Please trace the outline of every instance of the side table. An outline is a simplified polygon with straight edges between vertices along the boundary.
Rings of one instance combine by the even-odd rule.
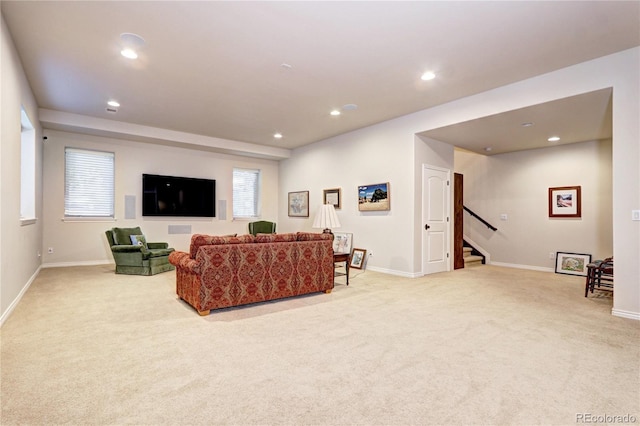
[[[350,253],[338,253],[334,252],[334,265],[335,263],[344,262],[345,264],[345,269],[346,273],[342,274],[343,273],[334,274],[337,276],[346,275],[346,284],[348,287],[349,283],[349,271]]]

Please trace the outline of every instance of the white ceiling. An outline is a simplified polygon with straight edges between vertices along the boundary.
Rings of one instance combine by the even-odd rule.
[[[39,106],[51,112],[46,128],[71,126],[54,118],[66,113],[92,118],[72,127],[79,132],[100,133],[89,123],[104,119],[198,135],[290,149],[608,54],[640,45],[640,1],[381,2],[45,1],[1,1],[2,14],[13,37]],[[474,151],[492,145],[492,153],[537,147],[518,132],[505,129],[528,120],[536,122],[527,132],[557,132],[543,127],[551,123],[571,123],[571,127],[556,131],[572,132],[571,142],[610,137],[610,123],[605,116],[576,114],[576,105],[584,104],[589,114],[610,114],[610,90],[506,114],[433,131],[426,134]],[[122,58],[120,33],[137,33],[146,40],[137,61]],[[329,112],[346,104],[356,104],[358,108],[333,118]],[[122,103],[116,114],[105,111],[110,98]],[[420,75],[428,69],[437,72],[436,80],[422,82]],[[273,139],[274,132],[282,132],[283,139]],[[581,129],[594,121],[603,125]]]

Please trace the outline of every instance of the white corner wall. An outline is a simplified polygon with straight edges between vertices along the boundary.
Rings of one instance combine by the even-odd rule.
[[[1,101],[0,114],[1,119],[0,136],[0,270],[0,326],[6,320],[38,272],[41,262],[39,255],[42,245],[42,177],[41,173],[42,163],[42,132],[39,125],[37,106],[32,92],[23,70],[21,62],[5,22],[2,17],[0,44],[0,94]],[[36,195],[36,223],[22,225],[20,220],[21,180],[21,106],[24,108],[35,127],[36,135],[35,169]]]
[[[555,258],[550,258],[549,253],[563,252],[591,254],[595,260],[613,255],[612,183],[611,140],[578,143],[492,156],[487,156],[461,151],[455,151],[455,172],[464,175],[464,204],[499,229],[494,232],[468,214],[464,213],[464,234],[491,255],[491,264],[555,271]],[[582,201],[581,218],[548,218],[548,187],[581,186]],[[508,220],[500,220],[503,213]]]
[[[233,233],[243,234],[248,232],[248,220],[232,220],[232,171],[234,167],[255,168],[262,170],[262,219],[271,220],[277,219],[278,197],[278,163],[274,161],[138,142],[58,131],[46,130],[48,138],[44,151],[44,206],[45,204],[43,245],[44,266],[57,266],[114,263],[104,232],[113,227],[127,227],[140,226],[149,241],[167,242],[177,250],[188,251],[192,234],[199,233],[218,235]],[[115,152],[115,215],[116,221],[64,221],[64,147],[70,147]],[[216,218],[174,218],[142,217],[142,173],[216,179]],[[124,219],[125,195],[135,196],[135,219]],[[191,225],[191,234],[169,234],[169,225]],[[218,200],[226,200],[226,219],[221,221]],[[53,253],[47,253],[51,246]]]
[[[640,122],[640,48],[634,48],[492,90],[326,140],[294,151],[291,158],[282,162],[280,186],[280,222],[289,230],[310,229],[314,210],[320,204],[323,188],[343,187],[344,208],[339,214],[343,232],[354,232],[354,245],[374,251],[368,265],[374,269],[411,276],[419,275],[418,265],[422,256],[417,247],[423,230],[418,224],[417,184],[421,171],[416,168],[417,162],[434,163],[433,157],[417,159],[419,148],[414,152],[415,134],[444,126],[606,88],[613,88],[613,146],[612,150],[613,248],[616,264],[616,286],[613,314],[640,320],[640,222],[631,220],[631,210],[640,209]],[[357,211],[355,189],[358,185],[391,180],[391,212],[364,216]],[[309,220],[286,218],[287,191],[310,190],[312,214]]]

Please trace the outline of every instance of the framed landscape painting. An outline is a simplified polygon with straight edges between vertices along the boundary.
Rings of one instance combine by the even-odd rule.
[[[562,252],[557,252],[556,257],[556,263],[555,272],[559,273],[572,275],[587,276],[587,266],[591,261],[591,254],[568,253]]]
[[[378,183],[378,184],[358,186],[358,207],[359,211],[381,211],[390,210],[390,200],[389,183]]]
[[[563,217],[568,218],[573,217],[577,218],[581,217],[581,186],[570,186],[568,187],[555,187],[549,188],[549,198],[548,202],[549,212],[549,217]]]

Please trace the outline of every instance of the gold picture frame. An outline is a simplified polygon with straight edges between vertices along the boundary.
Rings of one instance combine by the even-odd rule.
[[[327,189],[323,190],[323,204],[332,204],[336,210],[341,208],[341,188],[333,188],[331,189]]]

